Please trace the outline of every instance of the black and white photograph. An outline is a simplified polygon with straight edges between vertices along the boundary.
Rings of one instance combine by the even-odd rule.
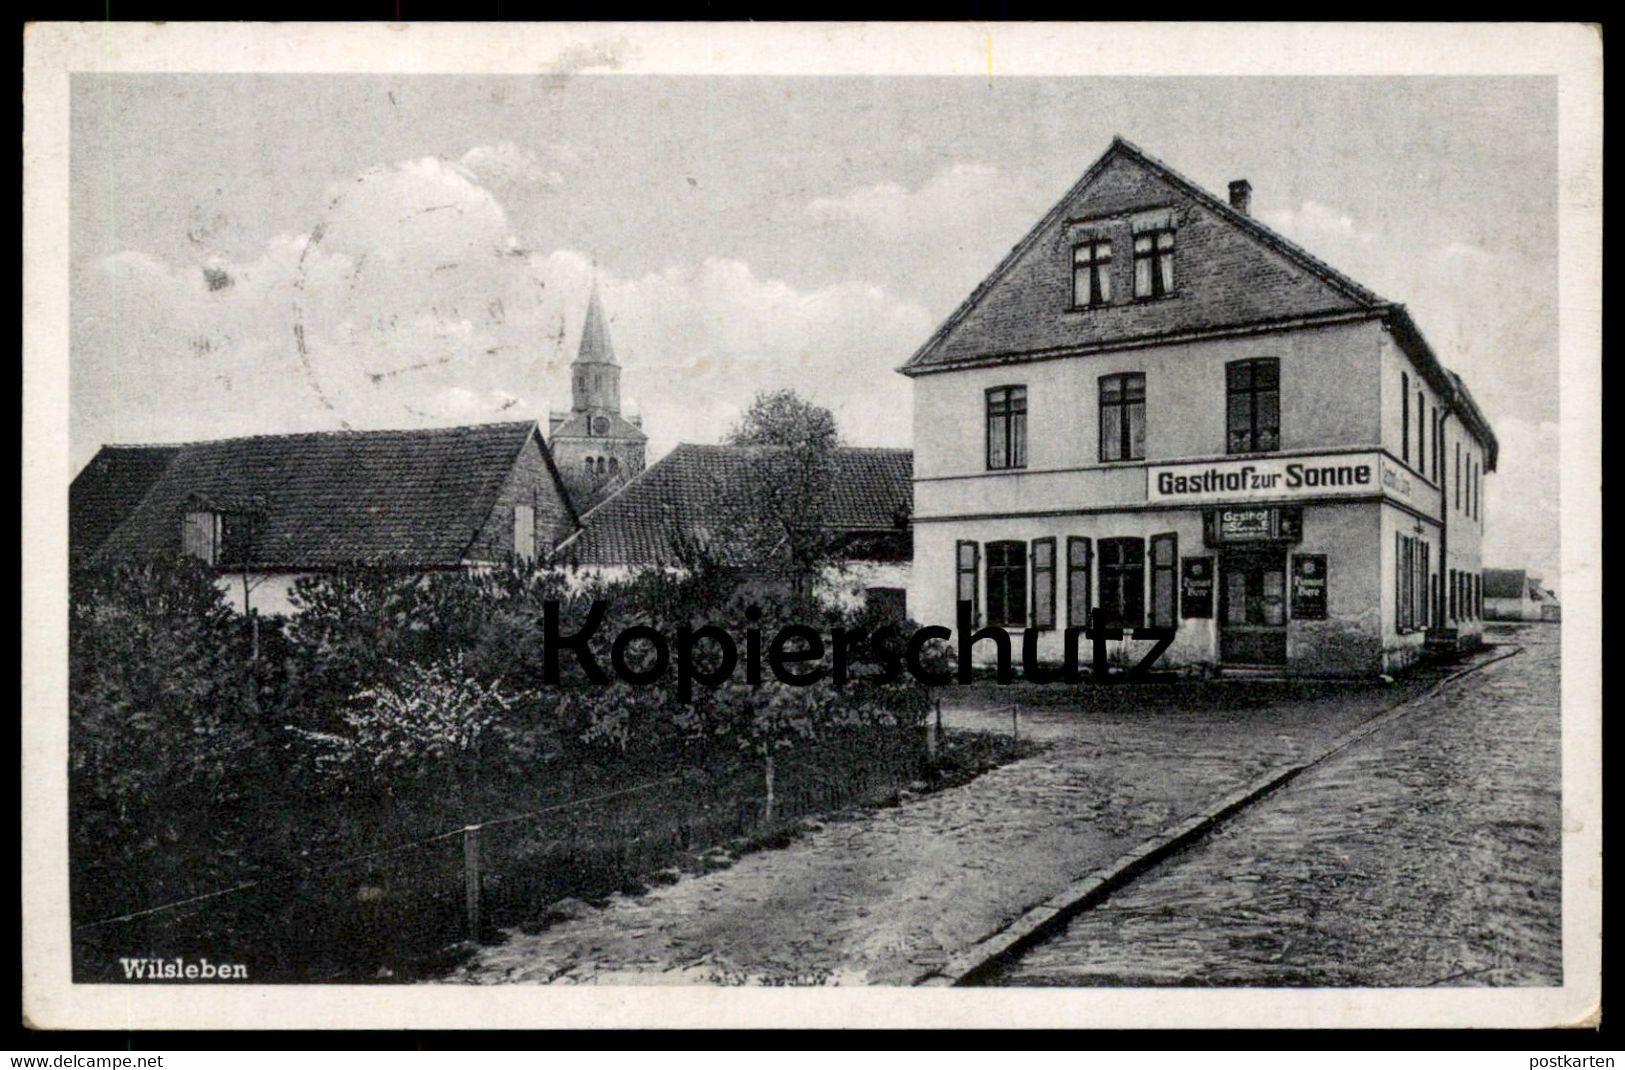
[[[25,49],[24,1001],[33,1022],[134,1028],[291,1025],[510,1024],[1132,1025],[1576,1025],[1600,998],[1600,36],[1583,26],[990,25],[32,26]]]

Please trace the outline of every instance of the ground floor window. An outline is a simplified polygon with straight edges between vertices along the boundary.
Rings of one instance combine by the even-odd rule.
[[[996,541],[987,544],[987,618],[990,625],[1008,627],[1025,627],[1027,591],[1027,545],[1020,541]]]
[[[866,606],[871,617],[890,624],[902,624],[906,619],[906,595],[902,588],[874,586],[865,588]]]
[[[1144,625],[1144,540],[1139,538],[1110,538],[1099,540],[1100,556],[1100,609],[1108,621],[1124,626],[1139,627]]]
[[[1425,627],[1427,623],[1427,578],[1430,566],[1430,545],[1420,538],[1396,534],[1396,629],[1402,633]]]

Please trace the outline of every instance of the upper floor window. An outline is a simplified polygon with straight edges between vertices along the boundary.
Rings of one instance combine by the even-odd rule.
[[[1026,468],[1026,439],[1027,393],[1025,386],[1009,386],[989,389],[986,395],[986,459],[988,469]]]
[[[1400,437],[1401,441],[1402,461],[1408,465],[1410,461],[1410,441],[1409,437],[1410,419],[1409,392],[1409,379],[1408,374],[1401,372],[1401,410],[1402,424]]]
[[[1456,509],[1460,510],[1462,506],[1461,477],[1461,466],[1462,455],[1461,444],[1459,440],[1455,443],[1453,481],[1454,493],[1454,504]]]
[[[1273,357],[1232,362],[1226,367],[1227,389],[1227,452],[1234,453],[1279,450],[1279,361]]]
[[[1425,475],[1427,464],[1425,430],[1426,402],[1423,390],[1417,390],[1417,465],[1418,471]]]
[[[1121,373],[1101,377],[1099,381],[1099,396],[1100,460],[1104,462],[1145,459],[1145,377],[1143,373]]]
[[[1109,304],[1111,299],[1110,270],[1112,246],[1110,241],[1090,239],[1080,242],[1074,248],[1073,306],[1078,308]]]
[[[1174,292],[1174,257],[1175,231],[1171,227],[1137,232],[1134,237],[1135,298],[1161,297]]]

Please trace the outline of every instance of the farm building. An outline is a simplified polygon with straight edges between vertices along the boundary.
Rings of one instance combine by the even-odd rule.
[[[581,530],[559,543],[554,560],[560,567],[609,578],[652,566],[679,569],[688,566],[696,552],[710,553],[725,564],[747,570],[762,566],[723,544],[727,503],[746,491],[764,447],[681,444],[583,516]],[[827,530],[839,541],[839,564],[824,570],[823,594],[847,604],[878,600],[900,615],[908,582],[911,555],[912,453],[904,449],[842,447],[836,452],[833,497],[823,514]]]
[[[70,554],[78,564],[185,552],[219,570],[219,583],[237,607],[268,614],[290,612],[289,593],[300,576],[358,566],[382,566],[414,571],[455,569],[542,558],[577,529],[579,520],[536,423],[516,422],[436,429],[292,434],[155,446],[103,446],[70,487]]]
[[[1521,569],[1486,569],[1483,575],[1485,619],[1503,621],[1555,621],[1560,619],[1560,608],[1554,592],[1544,587],[1540,577],[1533,576]]]

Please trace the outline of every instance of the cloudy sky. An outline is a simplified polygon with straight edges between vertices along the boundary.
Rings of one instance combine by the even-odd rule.
[[[832,408],[853,444],[909,444],[909,383],[893,371],[1119,133],[1212,191],[1248,177],[1255,214],[1382,295],[1407,304],[1443,359],[1466,377],[1502,441],[1502,469],[1487,482],[1488,561],[1557,575],[1556,85],[1538,78],[1065,79],[75,75],[72,85],[72,464],[80,467],[102,442],[168,441],[303,429],[397,427],[539,417],[568,401],[567,370],[596,262],[629,405],[643,414],[655,458],[680,441],[716,441],[758,389],[790,385]]]

